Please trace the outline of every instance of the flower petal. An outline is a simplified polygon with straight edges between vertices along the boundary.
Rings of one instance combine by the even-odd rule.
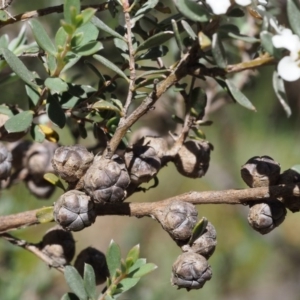
[[[293,58],[296,59],[298,58],[298,54],[300,50],[300,40],[298,36],[292,33],[293,32],[289,29],[285,28],[279,34],[272,37],[272,40],[274,47],[279,48],[284,48],[290,51]]]
[[[230,6],[231,5],[230,0],[220,0],[218,1],[214,0],[206,0],[206,2],[211,8],[214,14],[218,15],[223,14],[225,14]]]
[[[235,0],[235,3],[242,6],[246,6],[250,5],[252,1],[250,0]]]
[[[295,81],[299,79],[300,77],[300,68],[297,64],[290,56],[285,56],[287,57],[282,58],[279,63],[278,66],[278,73],[284,80],[289,81]]]

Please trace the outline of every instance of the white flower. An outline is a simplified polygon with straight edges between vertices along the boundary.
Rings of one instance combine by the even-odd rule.
[[[235,0],[235,3],[241,6],[247,6],[251,4],[253,2],[250,0]]]
[[[225,14],[230,6],[231,6],[231,4],[230,0],[218,0],[220,1],[212,0],[206,0],[206,2],[211,8],[214,14],[218,15]]]
[[[294,81],[300,78],[300,61],[299,57],[300,51],[300,40],[298,36],[292,33],[293,32],[289,29],[284,28],[280,29],[279,34],[272,37],[272,41],[275,48],[284,48],[290,51],[290,55],[283,57],[280,61],[278,65],[278,73],[284,80],[289,81]]]

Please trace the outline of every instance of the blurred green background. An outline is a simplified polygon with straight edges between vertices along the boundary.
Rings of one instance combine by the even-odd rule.
[[[173,299],[204,299],[208,300],[219,299],[288,299],[293,300],[300,299],[300,223],[299,214],[293,214],[289,212],[283,224],[268,235],[262,236],[251,229],[247,222],[248,208],[243,206],[223,205],[204,205],[198,207],[199,217],[205,216],[215,226],[218,236],[218,243],[216,251],[209,261],[213,271],[213,277],[201,290],[193,291],[178,290],[170,285],[171,266],[181,251],[155,221],[148,218],[139,219],[126,217],[99,217],[93,226],[74,234],[78,253],[89,245],[105,252],[112,238],[121,246],[123,255],[138,242],[141,247],[141,256],[158,265],[158,269],[142,279],[136,287],[122,296],[121,299],[141,299],[148,300]],[[194,180],[186,178],[177,173],[175,168],[171,163],[159,173],[160,186],[145,193],[137,193],[128,200],[134,202],[156,201],[192,190],[204,191],[246,187],[240,177],[240,167],[252,156],[269,155],[281,164],[282,171],[300,162],[299,151],[300,146],[299,105],[298,82],[286,86],[293,115],[287,118],[272,90],[271,78],[274,67],[266,67],[257,74],[255,72],[243,90],[257,108],[256,113],[247,110],[236,104],[229,103],[205,117],[215,123],[211,126],[202,128],[207,138],[214,146],[209,170],[204,178]],[[4,240],[0,240],[0,299],[13,300],[50,300],[59,299],[68,289],[62,274],[49,268],[32,254],[11,245]],[[0,206],[0,214],[4,215],[50,205],[61,194],[58,190],[51,199],[46,201],[36,200],[21,183],[8,191],[1,191]],[[145,123],[158,129],[175,127],[171,119],[172,102],[175,96],[170,92],[157,105],[156,111],[146,117]],[[20,80],[12,84],[0,86],[1,103],[22,103],[24,95],[24,85]],[[33,227],[13,232],[14,235],[32,242],[39,242],[51,224]],[[9,11],[14,14],[48,6],[50,2],[38,0],[26,1],[15,0]],[[44,25],[49,34],[53,37],[59,25],[61,14],[53,14],[39,19]],[[80,63],[74,70],[66,75],[70,78],[80,70],[84,76],[76,80],[81,83],[96,84],[93,74]],[[0,34],[8,34],[11,39],[16,36],[22,24],[18,23],[1,29]],[[43,68],[33,58],[24,60],[30,69],[40,72]],[[60,131],[62,144],[71,144],[73,141],[67,129]],[[178,55],[171,51],[165,61],[170,62]],[[115,20],[106,17],[106,23],[115,24]],[[51,6],[61,4],[61,1],[51,1]],[[82,4],[96,3],[99,1],[82,1]],[[119,92],[124,97],[124,87],[121,86]],[[165,5],[171,5],[171,1],[164,1]],[[29,38],[32,33],[27,29]],[[108,48],[107,53],[112,50]]]

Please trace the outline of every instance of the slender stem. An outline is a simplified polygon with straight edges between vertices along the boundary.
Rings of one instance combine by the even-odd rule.
[[[56,268],[59,271],[63,273],[64,272],[64,268],[60,266],[56,267],[51,258],[42,252],[36,244],[28,243],[27,241],[16,238],[11,235],[7,233],[2,233],[4,234],[0,234],[0,237],[6,240],[12,244],[22,248],[32,253],[42,260],[43,261],[49,266]]]
[[[156,212],[173,201],[178,200],[191,203],[196,205],[211,204],[229,204],[233,205],[242,204],[246,204],[250,202],[260,202],[264,200],[272,200],[277,199],[283,202],[282,198],[291,197],[293,196],[300,197],[300,183],[285,185],[279,185],[267,187],[250,188],[242,189],[235,189],[219,191],[209,191],[201,192],[193,191],[189,192],[156,202],[134,203],[127,202],[115,204],[96,204],[96,212],[98,216],[113,215],[119,215],[136,217],[155,216]],[[39,224],[39,221],[36,215],[39,209],[25,212],[12,215],[2,216],[0,218],[0,234],[16,229]]]
[[[62,13],[63,11],[63,5],[58,5],[56,6],[48,7],[19,14],[12,17],[11,17],[5,21],[0,21],[0,28],[1,28],[8,25],[13,24],[20,21],[25,21],[34,17],[39,17],[54,13]],[[85,5],[81,6],[81,10],[83,10],[87,8],[93,8],[97,10],[98,11],[102,11],[107,9],[108,7],[108,3],[101,3],[103,4],[91,5]]]

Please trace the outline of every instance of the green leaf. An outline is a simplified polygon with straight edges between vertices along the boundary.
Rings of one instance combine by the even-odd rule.
[[[57,47],[61,47],[64,48],[64,45],[65,47],[67,41],[68,35],[64,28],[62,27],[60,27],[57,31],[55,37],[55,43]]]
[[[100,101],[95,102],[92,106],[93,109],[101,111],[102,110],[108,110],[113,111],[117,113],[119,114],[117,115],[121,115],[121,112],[119,108],[113,104],[109,102],[104,100],[100,100]]]
[[[110,276],[111,277],[115,276],[117,269],[120,268],[121,260],[121,252],[119,246],[112,240],[110,244],[106,254],[106,258]]]
[[[121,50],[121,52],[128,53],[128,44],[123,39],[115,38],[114,39],[114,43],[117,48]]]
[[[128,274],[132,273],[136,270],[140,268],[142,266],[146,264],[146,259],[142,258],[138,258],[140,259],[137,259],[133,266],[132,265],[128,271]]]
[[[189,245],[191,245],[205,232],[208,222],[208,220],[204,217],[198,221],[198,222],[193,229],[192,234],[192,235],[189,241]]]
[[[66,266],[65,269],[64,273],[65,279],[71,290],[82,300],[88,300],[88,295],[84,287],[84,282],[77,270],[74,267],[70,266]]]
[[[66,190],[62,182],[59,177],[52,173],[47,173],[45,174],[44,174],[43,178],[50,183],[55,186],[63,190],[64,191]]]
[[[73,14],[78,15],[80,12],[80,0],[65,0],[64,3],[64,18],[67,23],[72,24],[72,8],[73,6],[74,10]]]
[[[285,88],[283,79],[280,77],[276,71],[274,71],[273,76],[273,85],[274,91],[279,101],[283,108],[286,113],[287,117],[290,117],[292,113],[291,110],[290,106],[288,104]]]
[[[9,50],[5,48],[0,48],[0,51],[3,56],[5,60],[13,71],[26,83],[34,88],[38,88],[37,83],[36,85],[35,79],[33,75],[16,55]]]
[[[76,30],[76,26],[75,28],[74,26],[70,24],[65,22],[62,19],[61,24],[63,28],[66,32],[69,35],[73,35]]]
[[[45,139],[45,135],[38,125],[34,124],[33,125],[31,129],[31,135],[35,142],[42,143]]]
[[[93,54],[103,49],[103,46],[101,42],[97,41],[91,41],[81,46],[77,47],[73,49],[74,53],[81,56],[88,56]]]
[[[181,20],[181,23],[184,29],[193,40],[196,40],[197,38],[197,36],[192,28],[185,20]]]
[[[142,266],[138,269],[132,273],[131,274],[132,278],[139,278],[155,270],[158,267],[154,264],[152,263],[148,263]]]
[[[60,93],[64,92],[68,90],[68,84],[61,79],[57,77],[53,78],[50,77],[46,79],[44,83],[46,87],[48,87],[51,91],[56,93]]]
[[[36,106],[40,98],[40,96],[38,92],[29,85],[25,85],[26,92],[28,97],[30,101],[30,106],[31,108]]]
[[[96,298],[96,282],[94,270],[92,266],[86,263],[84,265],[84,286],[87,293],[89,297],[89,300],[97,299]]]
[[[55,124],[61,128],[63,128],[65,125],[66,121],[66,117],[64,112],[56,96],[52,95],[49,95],[47,101],[46,107],[46,111],[50,120]]]
[[[33,118],[33,112],[31,111],[23,111],[12,117],[5,122],[4,126],[8,133],[23,132],[25,131],[31,126]]]
[[[54,220],[53,213],[53,206],[49,206],[51,207],[44,207],[40,209],[36,212],[36,217],[39,222],[40,223],[42,224],[52,222]]]
[[[292,29],[299,37],[300,35],[300,13],[299,2],[296,0],[287,0],[287,13],[289,22]]]
[[[73,46],[82,46],[88,43],[88,42],[97,40],[99,34],[99,30],[98,29],[95,25],[90,22],[88,23],[87,23],[77,29],[74,34],[81,34],[83,35],[83,39],[77,44]]]
[[[135,52],[136,53],[138,53],[140,51],[155,47],[160,45],[168,40],[174,36],[174,33],[171,31],[164,31],[166,32],[161,32],[157,34],[152,36],[139,45]]]
[[[93,59],[94,58],[105,66],[110,69],[116,73],[120,76],[124,78],[128,83],[129,81],[129,80],[125,73],[119,68],[109,60],[102,56],[95,54],[97,55],[93,55]]]
[[[173,31],[175,35],[175,39],[178,47],[181,54],[182,56],[183,52],[183,43],[181,38],[180,35],[178,28],[177,23],[173,18],[171,21]]]
[[[95,14],[97,10],[93,8],[88,8],[84,10],[81,13],[81,14],[83,18],[83,24],[85,24],[91,21],[91,20]]]
[[[149,49],[144,53],[141,54],[136,57],[136,61],[142,60],[146,60],[149,59],[154,60],[158,58],[158,57],[162,57],[166,55],[168,51],[168,49],[166,46],[162,45],[160,46]]]
[[[256,109],[247,97],[238,89],[235,86],[230,80],[226,79],[225,81],[228,88],[228,90],[231,96],[236,102],[250,110],[256,111]]]
[[[135,286],[139,281],[140,280],[140,276],[139,278],[126,278],[121,281],[117,286],[117,291],[115,292],[123,293],[128,290]]]
[[[196,22],[207,22],[209,19],[209,14],[205,7],[199,4],[192,0],[178,0],[174,1],[177,8],[180,13],[189,19]]]
[[[218,33],[214,33],[212,37],[212,53],[216,63],[218,67],[225,69],[227,65],[227,61],[225,51],[221,41],[218,35]]]
[[[153,76],[153,78],[154,78],[158,77],[154,75],[163,74],[168,74],[170,71],[167,69],[159,69],[157,70],[152,70],[145,72],[135,78],[137,79],[149,76]]]
[[[126,263],[128,259],[131,259],[132,261],[132,265],[136,262],[139,257],[140,251],[140,246],[139,244],[135,246],[128,252],[126,259]]]
[[[272,36],[273,36],[270,32],[264,31],[263,30],[260,34],[261,43],[263,47],[266,51],[267,52],[272,56],[274,55],[275,46],[274,48],[272,41]]]
[[[57,62],[56,57],[50,54],[49,54],[47,58],[46,56],[46,62],[48,66],[49,72],[51,74],[53,74],[55,71],[57,66]]]
[[[64,295],[63,296],[61,299],[62,300],[80,300],[75,294],[71,293],[68,293]]]
[[[11,108],[4,104],[3,104],[1,105],[0,106],[0,114],[2,114],[6,115],[10,117],[13,117],[14,115],[11,109]]]
[[[10,42],[8,48],[10,50],[16,54],[17,56],[18,54],[16,52],[17,49],[26,43],[27,39],[25,34],[26,32],[26,27],[27,26],[23,25],[17,37]]]
[[[7,34],[5,34],[1,36],[0,39],[0,48],[8,48],[9,44],[9,38]]]
[[[29,21],[29,23],[31,28],[35,39],[38,45],[44,50],[48,53],[53,54],[51,55],[56,55],[57,51],[56,48],[50,39],[45,30],[40,22],[35,19],[33,19]]]
[[[126,41],[126,39],[117,32],[112,29],[108,26],[101,20],[95,16],[94,16],[91,21],[96,27],[112,36],[119,39]]]
[[[81,57],[81,56],[76,54],[72,52],[69,52],[66,57],[66,59],[65,57],[66,63],[64,67],[61,72],[62,73],[69,69],[70,68],[78,62]]]
[[[154,8],[158,3],[160,1],[156,0],[147,0],[142,6],[136,13],[133,18],[131,18],[132,23],[134,24],[136,22],[140,19],[144,17],[144,15]]]

